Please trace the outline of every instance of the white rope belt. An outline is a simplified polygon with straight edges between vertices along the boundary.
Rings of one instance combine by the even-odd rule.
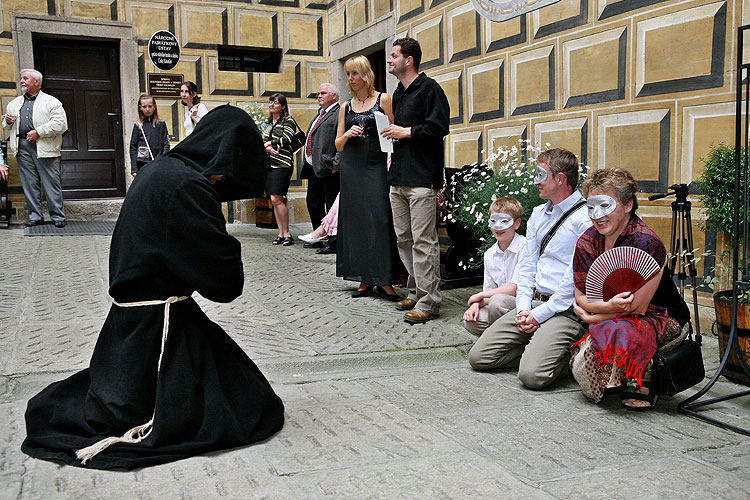
[[[138,443],[145,439],[150,433],[153,427],[155,412],[155,408],[151,419],[144,424],[135,427],[127,431],[121,437],[107,437],[89,446],[76,451],[76,456],[80,459],[82,464],[86,464],[86,462],[111,445],[118,443]],[[164,317],[162,333],[161,348],[157,368],[157,381],[161,365],[169,329],[170,304],[185,300],[189,298],[188,296],[172,296],[165,300],[157,300],[123,303],[119,303],[113,300],[113,303],[119,307],[137,307],[159,305],[164,305]]]

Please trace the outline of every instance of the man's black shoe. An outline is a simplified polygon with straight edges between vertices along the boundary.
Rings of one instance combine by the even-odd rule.
[[[66,222],[63,220],[61,221],[54,221],[54,224],[56,228],[63,228],[66,226]]]
[[[322,248],[316,250],[316,254],[335,254],[336,252],[336,246],[327,245]]]
[[[303,247],[306,248],[321,248],[325,247],[325,243],[324,243],[320,241],[316,241],[318,242],[308,243],[304,243]]]
[[[28,220],[24,222],[24,226],[27,227],[31,227],[44,224],[44,219],[41,219],[37,220]]]

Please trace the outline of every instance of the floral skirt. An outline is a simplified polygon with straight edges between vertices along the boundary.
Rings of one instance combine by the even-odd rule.
[[[674,318],[668,318],[665,309],[660,311],[650,311],[645,315],[605,321],[589,325],[587,334],[578,342],[571,346],[570,371],[580,386],[584,395],[595,403],[601,401],[606,389],[620,386],[633,379],[637,386],[641,386],[643,377],[655,352],[657,333],[660,351],[670,350],[678,345],[688,333],[689,323],[683,329]],[[653,344],[647,341],[654,338]]]

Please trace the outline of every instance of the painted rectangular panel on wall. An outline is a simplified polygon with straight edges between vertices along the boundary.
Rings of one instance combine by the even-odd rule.
[[[456,71],[439,75],[433,75],[433,78],[439,83],[445,94],[450,106],[450,125],[462,124],[464,120],[463,103],[463,80],[461,71]]]
[[[577,156],[580,164],[588,166],[588,147],[589,133],[588,118],[570,118],[558,120],[539,122],[534,125],[534,145],[542,150],[559,147],[567,149]]]
[[[560,0],[560,1],[536,10],[531,13],[532,19],[532,31],[534,39],[538,39],[549,35],[559,33],[580,26],[585,25],[588,21],[588,0]]]
[[[487,150],[485,154],[485,159],[492,151],[496,151],[501,148],[506,148],[510,149],[514,147],[525,151],[525,142],[528,138],[528,127],[525,123],[518,125],[512,125],[501,127],[488,127],[487,132]]]
[[[218,56],[208,56],[209,76],[208,81],[209,85],[209,89],[208,93],[214,95],[233,95],[248,96],[253,95],[252,73],[241,72],[237,71],[220,71],[218,67]]]
[[[504,113],[504,59],[497,59],[480,64],[468,67],[467,71],[469,110],[469,122],[483,121],[503,117]]]
[[[724,85],[724,71],[726,24],[726,2],[719,2],[671,13],[639,22],[636,27],[636,91],[638,97],[718,87]],[[680,54],[678,65],[669,55]]]
[[[13,50],[13,46],[7,45],[9,46],[0,46],[0,88],[11,89],[15,89],[18,77],[15,66]],[[1,110],[5,110],[4,106]]]
[[[284,19],[284,49],[286,54],[321,56],[323,55],[323,18],[320,16],[313,16],[293,14],[285,14]]]
[[[596,10],[598,19],[607,19],[624,13],[628,13],[638,9],[651,6],[669,0],[595,0]]]
[[[174,6],[170,4],[165,4],[141,2],[131,2],[126,5],[126,20],[134,25],[139,45],[146,45],[153,34],[157,31],[166,29],[176,35],[175,30],[175,23]]]
[[[72,17],[105,20],[118,20],[117,0],[85,0],[81,1],[75,0],[70,0],[70,11],[68,15]]]
[[[448,62],[454,62],[481,54],[481,37],[480,18],[472,4],[468,4],[461,7],[448,11],[446,15],[447,20],[448,42]]]
[[[180,8],[181,14],[181,42],[183,47],[190,48],[216,49],[216,45],[223,44],[228,44],[228,26],[227,9],[222,7],[213,7],[198,5],[188,5],[182,4]]]
[[[607,31],[562,42],[563,99],[565,108],[625,99],[627,49],[626,51],[627,27],[619,27]]]
[[[555,80],[554,49],[553,45],[515,54],[510,57],[510,96],[511,116],[547,111],[555,108]]]
[[[32,14],[49,15],[55,15],[55,2],[51,2],[47,0],[2,0],[0,3],[1,28],[0,37],[7,38],[11,38],[11,17],[14,12],[20,12]]]
[[[444,49],[443,26],[443,20],[442,16],[436,16],[420,24],[413,27],[412,34],[413,38],[418,40],[422,49],[422,60],[420,64],[420,70],[424,70],[444,64]]]
[[[184,81],[191,81],[195,82],[198,88],[198,93],[201,94],[204,92],[203,77],[203,72],[201,56],[196,55],[186,54],[183,52],[177,65],[170,72],[184,75]],[[154,72],[154,69],[149,60],[149,72]]]
[[[460,168],[465,165],[473,164],[482,160],[481,154],[482,144],[482,130],[474,130],[458,133],[453,133],[448,136],[448,144],[449,150],[447,167]]]
[[[268,12],[240,9],[235,9],[235,19],[234,23],[235,37],[238,45],[273,48],[279,48],[279,34],[278,20],[279,14],[275,12]]]
[[[346,5],[347,13],[347,19],[349,27],[349,31],[355,30],[365,25],[368,21],[367,16],[368,12],[367,5],[367,0],[354,0]]]
[[[283,66],[283,73],[275,74],[265,73],[259,75],[259,95],[264,96],[268,96],[278,92],[284,93],[286,97],[301,97],[301,63],[297,61],[293,61],[285,60]]]
[[[527,34],[527,17],[524,13],[523,15],[501,22],[494,22],[487,19],[484,20],[486,45],[486,52],[491,52],[526,42]]]
[[[329,12],[328,16],[329,28],[329,36],[330,40],[335,40],[343,36],[346,31],[346,9],[342,7],[338,11]]]
[[[396,12],[397,16],[396,23],[401,23],[424,12],[424,0],[395,0],[397,8]]]
[[[385,15],[390,13],[393,9],[393,0],[372,0],[373,10],[373,19],[377,19]]]
[[[330,70],[330,65],[326,63],[306,62],[306,76],[305,80],[307,92],[305,93],[307,97],[315,99],[320,86],[323,83],[331,83]],[[340,89],[338,91],[340,95],[343,90]]]

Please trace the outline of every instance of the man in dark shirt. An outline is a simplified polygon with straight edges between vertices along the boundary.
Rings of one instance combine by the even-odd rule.
[[[409,274],[408,282],[409,296],[396,304],[396,309],[405,310],[404,320],[410,323],[424,323],[438,316],[441,299],[440,286],[440,252],[436,224],[436,195],[444,181],[444,156],[443,139],[449,132],[449,104],[443,91],[437,82],[418,71],[421,55],[421,49],[417,40],[409,38],[395,39],[388,61],[389,72],[398,78],[399,83],[393,95],[394,123],[384,129],[382,135],[395,141],[388,178],[394,226],[400,256]]]

